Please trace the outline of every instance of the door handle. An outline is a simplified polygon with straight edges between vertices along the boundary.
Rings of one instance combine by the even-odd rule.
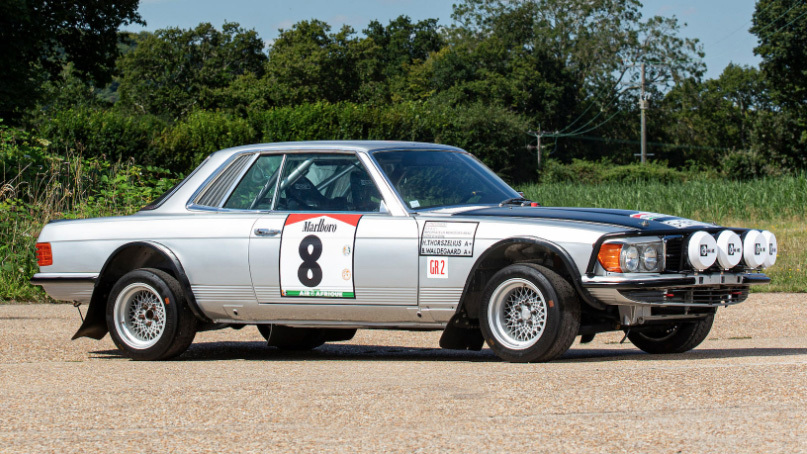
[[[254,232],[256,236],[276,236],[281,233],[281,231],[276,229],[275,229],[256,228]]]

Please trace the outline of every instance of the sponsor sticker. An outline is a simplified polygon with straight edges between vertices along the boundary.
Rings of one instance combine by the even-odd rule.
[[[661,218],[668,217],[668,215],[661,214],[657,213],[643,212],[638,212],[631,215],[630,216],[631,218],[647,220],[653,220]]]
[[[280,253],[280,277],[281,297],[306,297],[355,298],[353,274],[353,256],[356,231],[361,215],[325,214],[292,214],[287,217],[281,238]]]
[[[659,221],[662,223],[669,226],[677,228],[684,228],[696,226],[699,227],[709,227],[714,225],[710,224],[683,218],[674,218],[669,220]]]
[[[426,257],[427,274],[427,278],[434,279],[447,279],[449,271],[448,262],[448,258],[444,257]]]
[[[420,247],[420,256],[443,256],[472,257],[474,247],[475,235],[478,225],[476,222],[445,222],[427,221],[424,225]]]

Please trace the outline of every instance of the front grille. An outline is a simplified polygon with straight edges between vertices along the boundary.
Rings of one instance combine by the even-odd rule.
[[[647,290],[621,290],[620,293],[627,298],[638,302],[663,305],[669,304],[715,305],[730,304],[741,303],[747,299],[749,292],[748,286],[709,286],[691,289]]]
[[[679,272],[685,270],[685,265],[683,249],[684,240],[683,236],[665,237],[666,248],[665,261],[665,270],[672,272]]]

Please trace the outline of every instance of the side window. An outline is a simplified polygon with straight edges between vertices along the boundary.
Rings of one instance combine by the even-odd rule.
[[[261,155],[246,173],[224,205],[224,208],[235,209],[270,209],[274,194],[280,166],[282,162],[282,155]]]
[[[379,212],[382,205],[382,198],[370,176],[355,155],[335,154],[296,154],[287,156],[282,176],[276,206],[276,210],[301,211],[342,211]]]

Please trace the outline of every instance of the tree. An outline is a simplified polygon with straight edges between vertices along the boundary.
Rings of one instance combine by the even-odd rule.
[[[753,51],[763,59],[760,65],[770,83],[771,93],[775,100],[783,106],[797,111],[802,117],[807,111],[807,4],[799,0],[758,0],[753,17],[753,25],[750,31],[758,36],[759,44]]]
[[[121,103],[136,112],[154,114],[169,120],[181,119],[195,108],[219,108],[218,90],[224,89],[240,76],[247,74],[262,75],[266,56],[263,52],[263,42],[254,30],[245,30],[236,23],[225,23],[220,32],[208,23],[203,23],[192,29],[167,28],[152,33],[144,32],[137,38],[134,50],[124,55],[119,62],[121,74],[119,90]]]
[[[672,163],[683,165],[687,160],[719,168],[725,150],[747,150],[753,147],[756,127],[761,115],[771,112],[773,107],[769,97],[766,80],[758,69],[729,64],[718,78],[701,82],[693,78],[687,79],[668,92],[660,104],[662,117],[659,125],[664,131],[664,141],[693,147],[675,151],[669,158]]]
[[[280,35],[272,45],[266,67],[266,84],[270,86],[274,102],[279,105],[291,105],[309,102],[326,101],[330,102],[347,101],[358,101],[362,81],[370,73],[376,71],[377,63],[372,61],[372,42],[356,38],[354,30],[346,25],[336,33],[330,33],[331,28],[327,23],[317,20],[297,22],[291,29],[281,31]]]
[[[103,85],[110,79],[118,53],[118,42],[117,31],[121,25],[136,23],[145,24],[137,12],[139,0],[73,0],[59,1],[37,0],[4,0],[0,5],[0,65],[3,69],[3,77],[0,83],[0,117],[17,121],[25,109],[37,102],[40,85],[47,80],[58,80],[64,67],[68,62],[72,63],[72,74],[97,85]]]
[[[626,94],[638,94],[639,64],[648,62],[647,77],[650,93],[660,97],[661,89],[689,76],[699,78],[705,69],[701,60],[702,54],[698,41],[679,37],[680,26],[675,18],[653,17],[643,21],[639,11],[640,3],[634,0],[526,0],[522,1],[492,0],[466,0],[455,6],[453,17],[458,25],[447,30],[449,49],[435,55],[431,74],[423,79],[431,82],[432,88],[453,100],[485,99],[489,102],[497,102],[530,118],[532,127],[555,132],[564,157],[599,156],[603,151],[614,157],[614,148],[571,139],[586,135],[598,135],[620,139],[638,136],[638,109],[634,97],[627,98]],[[622,157],[632,159],[632,151],[625,148]]]

